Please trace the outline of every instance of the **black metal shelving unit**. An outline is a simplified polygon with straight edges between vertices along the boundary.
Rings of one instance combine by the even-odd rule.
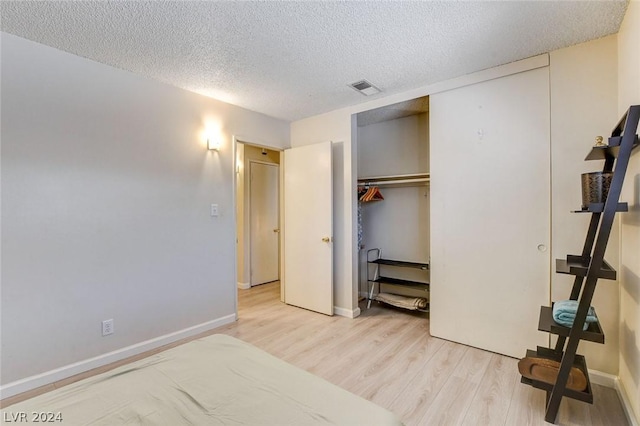
[[[583,329],[597,283],[599,279],[616,280],[616,271],[603,259],[616,212],[628,211],[628,203],[620,203],[619,200],[630,156],[640,146],[637,133],[640,116],[640,105],[631,106],[614,129],[607,145],[594,147],[584,160],[604,160],[603,172],[613,172],[610,188],[605,202],[591,204],[575,213],[588,213],[592,215],[581,255],[570,255],[565,259],[556,259],[556,272],[575,276],[570,298],[579,302],[573,326],[569,328],[556,323],[552,316],[552,307],[541,307],[538,329],[558,336],[555,348],[539,347],[535,350],[528,350],[526,356],[553,360],[560,363],[555,383],[551,384],[524,377],[521,382],[547,391],[545,421],[555,423],[562,398],[567,397],[592,403],[593,397],[586,361],[583,356],[576,354],[580,340],[586,340],[604,344],[604,335],[599,320],[589,324],[587,331]],[[580,369],[587,379],[586,389],[582,391],[571,390],[566,387],[572,367]]]
[[[380,290],[380,286],[385,284],[405,287],[416,288],[427,291],[429,290],[429,283],[395,278],[381,275],[381,271],[380,266],[389,266],[394,267],[419,269],[425,271],[429,270],[429,263],[424,263],[386,259],[381,257],[381,248],[375,248],[367,251],[367,263],[375,266],[372,278],[367,277],[368,285],[367,308],[370,308],[373,297],[373,292],[377,283]],[[370,257],[375,252],[375,258]]]

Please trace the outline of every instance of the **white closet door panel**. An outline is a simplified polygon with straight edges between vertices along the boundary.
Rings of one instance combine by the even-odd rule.
[[[511,356],[523,357],[526,349],[547,343],[547,334],[537,331],[540,306],[549,304],[550,282],[550,118],[548,68],[542,68],[437,94],[430,96],[431,190],[431,335]]]

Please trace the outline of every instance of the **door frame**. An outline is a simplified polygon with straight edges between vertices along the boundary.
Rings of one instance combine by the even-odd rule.
[[[278,168],[279,177],[278,182],[278,197],[280,201],[280,194],[281,190],[280,183],[280,164],[257,160],[249,160],[248,174],[244,175],[249,177],[250,181],[248,187],[248,200],[247,207],[249,214],[249,220],[247,225],[248,231],[248,247],[244,250],[248,250],[249,268],[249,280],[250,288],[252,285],[252,274],[251,270],[252,260],[252,252],[251,248],[252,244],[251,215],[252,211],[251,198],[251,163],[261,164]],[[282,241],[279,235],[278,242],[278,262],[280,263],[278,266],[278,280],[281,280],[282,276],[282,272],[281,268],[282,264],[281,260],[282,252]],[[280,235],[282,228],[282,218],[280,202],[279,201],[278,203],[278,227],[280,230]],[[276,151],[270,148],[269,148],[269,150]],[[236,227],[236,233],[237,231],[237,225]],[[236,251],[236,257],[237,255],[237,249]]]
[[[268,149],[279,152],[280,162],[280,170],[279,183],[281,189],[283,187],[284,171],[284,148],[278,146],[274,146],[265,141],[258,138],[246,136],[238,134],[232,134],[232,157],[233,189],[232,193],[233,213],[233,222],[235,238],[236,243],[234,253],[234,280],[233,284],[236,320],[238,317],[238,267],[239,262],[238,255],[238,246],[239,242],[238,227],[239,220],[237,212],[238,198],[237,190],[239,170],[240,165],[237,158],[238,150],[238,144],[250,145],[255,147]],[[285,280],[282,271],[284,270],[283,241],[285,231],[283,211],[284,204],[283,191],[279,191],[279,212],[280,230],[279,241],[280,275],[281,291],[280,300],[284,302],[285,286]]]

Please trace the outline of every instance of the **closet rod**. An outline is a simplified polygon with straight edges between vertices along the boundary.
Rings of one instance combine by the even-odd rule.
[[[416,174],[396,175],[361,178],[358,179],[358,186],[369,185],[381,186],[384,185],[398,185],[421,184],[428,184],[430,181],[430,176],[428,173]]]
[[[405,179],[399,180],[377,181],[370,181],[368,180],[363,182],[359,182],[357,186],[366,186],[364,185],[377,186],[389,185],[406,184],[429,183],[430,179],[428,178],[422,178],[420,179]]]

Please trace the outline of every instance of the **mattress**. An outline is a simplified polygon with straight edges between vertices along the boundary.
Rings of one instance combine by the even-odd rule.
[[[402,425],[394,414],[370,402],[305,371],[289,364],[247,343],[226,335],[212,335],[180,346],[5,408],[2,414],[3,419],[17,418],[24,412],[29,420],[36,413],[46,413],[59,424],[70,425],[184,425],[271,425],[275,426],[296,425]]]

